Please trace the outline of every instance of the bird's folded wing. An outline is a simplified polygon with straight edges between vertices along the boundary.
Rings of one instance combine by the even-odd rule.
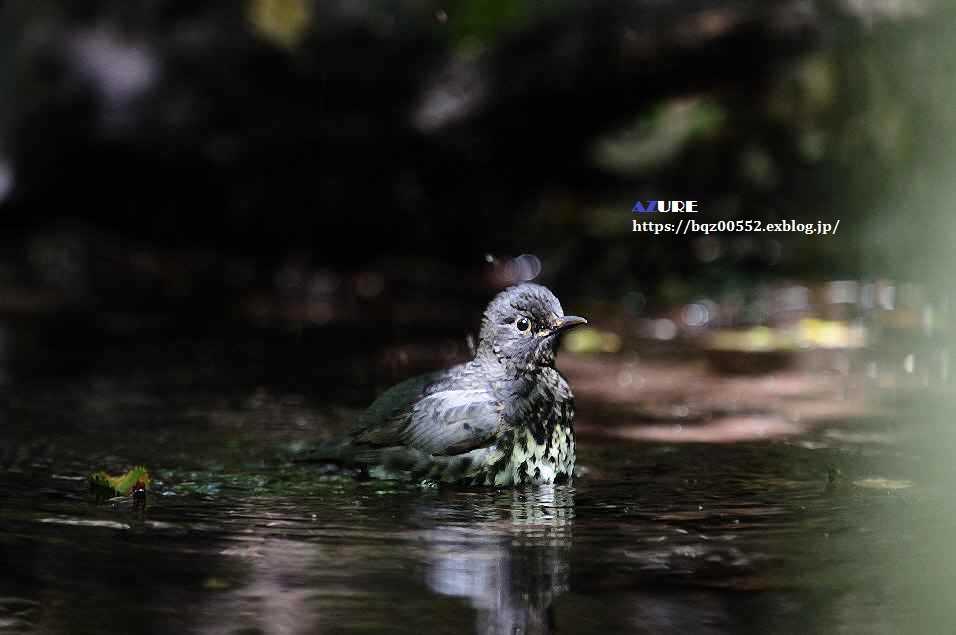
[[[378,401],[387,401],[392,403],[377,403],[370,407],[365,424],[353,435],[354,442],[382,447],[402,445],[435,455],[449,455],[460,454],[488,444],[500,430],[501,418],[500,408],[488,391],[481,389],[440,390],[423,396],[416,385],[403,386],[401,390],[390,395],[386,393]]]
[[[402,433],[402,440],[409,446],[437,455],[452,455],[464,453],[486,445],[501,431],[501,410],[488,391],[481,389],[469,390],[445,390],[428,395],[414,406],[409,420]]]
[[[407,379],[393,386],[381,394],[368,408],[362,415],[358,427],[355,431],[356,436],[366,432],[371,433],[388,422],[394,422],[409,413],[411,407],[424,396],[429,386],[440,379],[444,374],[440,371],[420,375]]]

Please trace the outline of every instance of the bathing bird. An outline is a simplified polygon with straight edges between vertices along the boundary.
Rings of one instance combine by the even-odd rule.
[[[382,393],[359,418],[351,432],[320,447],[317,459],[360,470],[361,474],[374,478],[410,478],[465,485],[504,486],[571,482],[575,462],[574,399],[566,378],[554,367],[561,334],[588,322],[585,318],[564,314],[559,299],[546,287],[528,282],[504,289],[495,296],[484,311],[474,359],[454,367],[405,380]]]

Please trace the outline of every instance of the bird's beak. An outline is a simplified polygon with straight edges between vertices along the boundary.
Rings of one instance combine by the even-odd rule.
[[[575,316],[564,316],[557,318],[553,327],[555,332],[561,332],[572,329],[572,328],[588,324],[588,322],[586,318]]]

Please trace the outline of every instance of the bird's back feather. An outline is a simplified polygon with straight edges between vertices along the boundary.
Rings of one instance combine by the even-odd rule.
[[[345,463],[365,464],[390,463],[396,469],[415,471],[416,465],[433,457],[446,457],[465,454],[490,444],[500,431],[502,423],[501,407],[486,384],[480,381],[471,363],[440,372],[421,375],[404,381],[386,391],[374,401],[360,418],[357,426],[347,435],[325,445],[316,453],[317,457]]]

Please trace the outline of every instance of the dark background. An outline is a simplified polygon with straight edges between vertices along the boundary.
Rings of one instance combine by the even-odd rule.
[[[757,2],[320,2],[301,0],[188,3],[156,0],[147,2],[5,2],[0,11],[0,214],[0,312],[19,315],[160,316],[187,321],[275,316],[288,300],[306,312],[284,311],[291,321],[327,322],[351,305],[358,311],[445,298],[452,313],[462,296],[473,313],[495,288],[534,273],[507,263],[520,253],[533,254],[558,295],[642,312],[663,310],[701,294],[746,293],[769,280],[923,276],[953,238],[940,224],[954,121],[949,77],[954,61],[952,8],[943,3]],[[629,232],[635,200],[699,200],[698,220],[841,221],[839,236],[727,234],[703,239]],[[399,313],[414,322],[412,307]]]

